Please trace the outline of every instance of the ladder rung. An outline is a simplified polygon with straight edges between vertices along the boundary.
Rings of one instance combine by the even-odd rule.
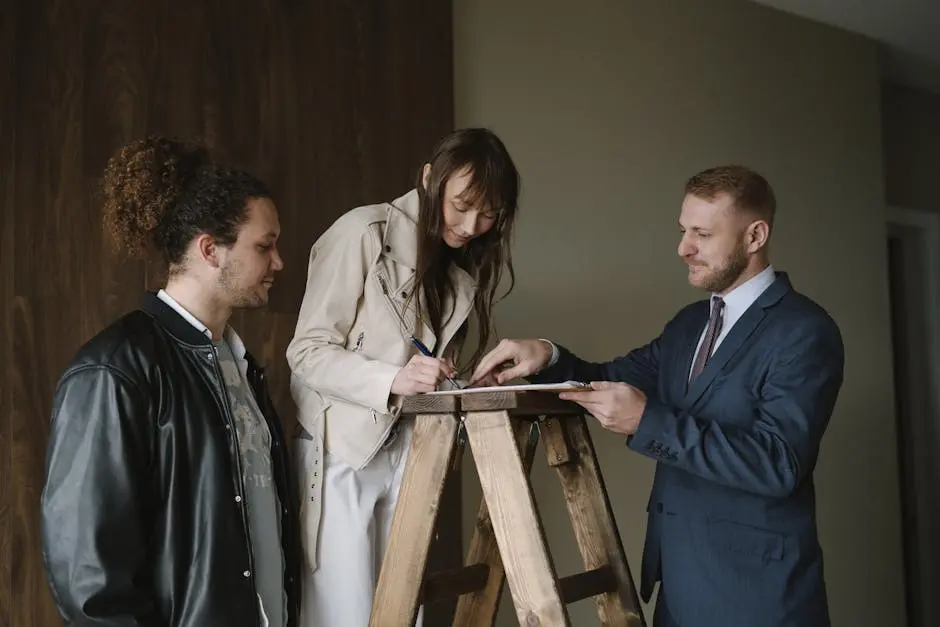
[[[424,580],[422,598],[425,603],[447,598],[458,596],[483,589],[486,585],[489,573],[489,567],[485,564],[477,564],[469,566],[453,569],[442,570],[428,575]]]
[[[605,566],[558,579],[559,590],[563,603],[568,604],[603,593],[612,592],[617,589],[617,583],[612,570],[610,566]]]

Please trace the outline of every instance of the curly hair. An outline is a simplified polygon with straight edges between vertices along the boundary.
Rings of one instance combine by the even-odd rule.
[[[231,245],[236,241],[239,229],[247,218],[247,202],[254,198],[270,198],[271,194],[265,184],[248,173],[214,163],[206,147],[198,142],[153,136],[133,141],[119,149],[109,160],[104,172],[102,190],[104,198],[104,222],[116,248],[136,257],[143,257],[151,251],[158,251],[172,272],[183,263],[186,251],[193,238],[203,233],[209,234],[222,245]]]

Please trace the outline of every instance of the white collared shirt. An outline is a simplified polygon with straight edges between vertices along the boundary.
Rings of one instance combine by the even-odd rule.
[[[774,281],[776,277],[773,267],[769,264],[765,269],[744,283],[740,285],[723,297],[725,304],[723,315],[722,328],[716,340],[712,353],[716,350],[718,346],[727,336],[733,326],[747,310]],[[544,338],[540,338],[552,347],[552,356],[547,367],[554,365],[559,357],[559,351],[556,344]],[[693,354],[697,354],[707,330],[707,324],[701,334]],[[714,307],[714,297],[718,295],[713,293],[709,307]],[[694,356],[689,368],[690,375],[694,362]]]
[[[157,294],[160,299],[172,308],[198,330],[206,335],[211,341],[212,337],[211,331],[199,320],[181,305],[162,288]]]
[[[724,306],[721,331],[716,339],[712,353],[716,351],[719,345],[727,336],[734,325],[748,309],[774,281],[776,277],[773,267],[769,265],[765,269],[721,298],[724,302]],[[701,334],[693,355],[697,355],[705,336],[707,329],[707,325]],[[709,313],[715,305],[715,298],[719,294],[712,294]],[[693,362],[690,366],[690,374],[695,361],[693,356]]]
[[[192,326],[212,340],[212,334],[208,327],[195,317],[163,289],[157,292],[158,297],[192,325]],[[235,332],[231,327],[226,326],[224,336],[230,346],[243,375],[247,372],[246,348],[240,337]]]

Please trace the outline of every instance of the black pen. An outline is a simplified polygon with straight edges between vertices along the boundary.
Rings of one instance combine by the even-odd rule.
[[[430,357],[434,357],[430,350],[419,340],[411,333],[406,332],[407,326],[401,313],[393,301],[390,296],[389,290],[384,279],[380,275],[378,278],[382,291],[388,299],[397,318],[401,326],[401,330],[409,337],[412,342],[424,356]],[[461,389],[459,385],[451,378],[447,376],[447,380],[454,386],[454,389]]]
[[[430,357],[434,357],[430,350],[419,340],[411,333],[410,338],[412,342],[424,356]],[[448,382],[450,382],[454,387],[454,389],[460,389],[460,387],[452,377],[447,377]]]

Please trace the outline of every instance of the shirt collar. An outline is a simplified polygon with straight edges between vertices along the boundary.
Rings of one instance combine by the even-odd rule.
[[[212,334],[208,327],[195,317],[163,289],[160,289],[157,293],[157,297],[159,298],[175,311],[195,328],[212,340]],[[239,359],[244,359],[246,353],[246,349],[241,339],[230,326],[226,325],[224,332],[224,338],[229,344],[235,357]]]
[[[725,304],[725,314],[740,314],[747,310],[757,299],[774,281],[776,277],[772,266],[768,265],[765,269],[727,294],[721,297]],[[719,294],[712,294],[711,306],[714,306],[715,299]]]

